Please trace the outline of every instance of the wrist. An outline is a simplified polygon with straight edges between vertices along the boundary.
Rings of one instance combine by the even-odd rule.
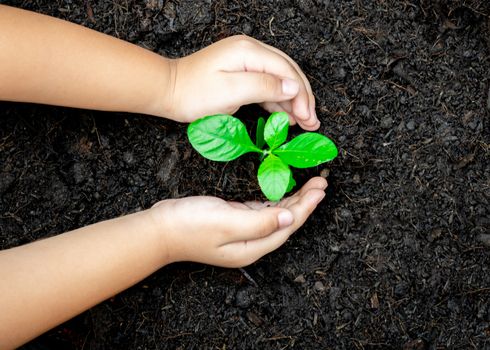
[[[155,237],[155,248],[161,253],[161,267],[177,261],[176,254],[178,250],[175,244],[171,238],[171,224],[169,221],[169,215],[167,215],[166,201],[161,201],[146,211],[148,218],[147,222],[150,223],[152,235]]]
[[[151,92],[152,93],[151,102],[147,107],[145,114],[149,114],[174,120],[176,120],[175,115],[176,110],[175,105],[175,95],[176,89],[175,89],[177,74],[178,59],[172,59],[161,57],[161,61],[159,65],[158,73],[155,79],[155,85]]]

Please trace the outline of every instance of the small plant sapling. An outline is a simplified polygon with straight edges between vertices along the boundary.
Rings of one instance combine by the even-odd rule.
[[[262,117],[258,120],[255,143],[250,139],[245,126],[240,120],[230,115],[221,114],[204,117],[193,122],[189,125],[187,132],[191,145],[204,157],[214,161],[228,161],[233,160],[246,153],[255,152],[261,154],[261,163],[258,170],[258,182],[263,193],[270,201],[278,201],[296,185],[290,167],[301,168],[309,168],[333,160],[338,154],[337,147],[330,139],[318,133],[308,132],[301,134],[286,143],[289,125],[289,118],[286,112],[273,112],[266,122]]]

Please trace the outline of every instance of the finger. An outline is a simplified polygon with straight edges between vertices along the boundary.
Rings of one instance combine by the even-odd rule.
[[[305,125],[311,126],[317,124],[318,119],[315,110],[316,106],[315,99],[310,83],[306,76],[299,66],[292,58],[282,51],[274,47],[259,41],[256,41],[261,45],[286,59],[296,70],[299,75],[302,79],[306,89],[308,96],[308,102],[310,117],[311,122],[306,121]]]
[[[298,93],[293,100],[293,105],[294,115],[301,120],[306,120],[310,119],[310,107],[309,105],[311,97],[308,92],[311,88],[306,78],[299,68],[294,62],[284,54],[279,54],[280,50],[276,49],[272,50],[267,46],[259,41],[248,37],[247,39],[237,40],[238,49],[233,51],[231,61],[229,64],[230,71],[235,72],[238,70],[248,72],[260,72],[269,73],[277,76],[290,78],[298,82],[300,88]],[[240,65],[231,62],[240,62]]]
[[[247,201],[243,203],[232,201],[227,202],[234,207],[240,209],[251,208],[249,209],[259,210],[268,207],[274,207],[278,206],[282,208],[287,208],[287,204],[294,204],[286,202],[292,199],[299,199],[300,196],[305,194],[308,191],[312,189],[318,189],[325,190],[328,185],[327,181],[323,177],[319,177],[314,177],[307,181],[297,192],[290,196],[285,198],[278,203],[276,202],[267,201],[263,202],[259,201]]]
[[[250,208],[249,206],[244,203],[233,201],[228,201],[228,204],[234,208],[241,209],[245,209]]]
[[[271,113],[275,112],[282,111],[287,113],[289,117],[289,124],[291,125],[295,125],[296,123],[296,119],[294,115],[292,114],[291,109],[291,102],[289,101],[283,101],[279,102],[266,102],[261,104],[262,108],[266,110]]]
[[[312,131],[316,130],[320,127],[320,123],[317,119],[315,123],[315,124],[308,125],[308,123],[312,122],[311,120],[305,121],[302,120],[295,115],[292,106],[292,102],[289,100],[285,101],[279,102],[276,104],[279,105],[279,111],[282,110],[288,113],[290,121],[290,125],[294,125],[298,122],[301,128],[308,131]]]
[[[226,215],[226,220],[222,220],[222,225],[221,229],[225,232],[225,237],[223,237],[222,245],[233,242],[259,239],[268,235],[276,231],[289,226],[294,222],[293,214],[287,209],[275,207],[267,207],[256,210],[248,209],[243,209],[232,207],[230,211]]]
[[[303,195],[310,190],[315,189],[319,189],[324,191],[328,186],[328,183],[326,179],[322,177],[318,176],[316,176],[307,181],[296,193],[295,195],[301,196]]]
[[[226,91],[228,95],[228,99],[236,104],[242,105],[254,103],[273,102],[277,102],[289,100],[298,94],[300,90],[300,86],[295,80],[288,78],[281,78],[273,74],[253,72],[234,72],[230,73],[225,73],[226,85]]]
[[[261,103],[260,106],[267,111],[271,113],[275,112],[279,112],[281,111],[288,112],[284,110],[278,102],[263,102],[265,103]]]
[[[296,120],[299,119],[297,116],[295,116],[292,110],[292,105],[290,100],[286,100],[288,101],[282,101],[278,103],[281,110],[285,111],[288,115],[289,117],[290,125],[294,125],[297,124]]]
[[[279,106],[285,111],[289,114],[293,114],[292,108],[291,101],[281,101],[283,102],[279,102]]]
[[[262,107],[268,111],[272,113],[272,112],[283,111],[289,114],[290,115],[292,115],[292,110],[291,103],[288,99],[287,101],[275,102],[266,102],[261,104]]]
[[[308,191],[312,189],[319,189],[324,191],[328,186],[327,182],[324,178],[320,177],[314,177],[302,186],[297,192],[290,196],[286,197],[279,202],[278,206],[282,208],[288,208],[292,205],[296,203],[301,197],[303,195]]]
[[[277,203],[268,201],[267,202],[253,201],[248,201],[243,203],[245,206],[251,209],[258,210],[260,210],[267,207],[275,207]]]
[[[288,227],[283,230],[289,230],[291,234],[293,232],[303,225],[306,220],[321,201],[325,197],[325,193],[323,189],[317,188],[312,188],[307,191],[303,193],[299,196],[299,200],[295,203],[289,206],[288,209],[293,213],[294,219],[294,223]]]
[[[309,125],[303,122],[299,121],[298,122],[298,123],[302,129],[306,130],[307,131],[314,131],[319,129],[321,124],[319,121],[314,122],[314,124]]]
[[[295,118],[303,129],[310,131],[316,130],[320,127],[320,123],[316,114],[315,107],[315,97],[313,94],[310,83],[306,76],[296,62],[290,57],[280,50],[256,40],[256,43],[268,50],[282,57],[293,67],[303,83],[306,90],[307,102],[307,109],[308,113],[306,115],[302,105],[304,101],[300,99],[305,97],[299,93],[292,101],[287,101],[290,107],[288,108],[282,108],[287,112],[294,118]]]
[[[245,265],[253,262],[276,249],[286,242],[290,235],[303,225],[306,220],[324,197],[326,193],[322,190],[317,188],[313,188],[300,197],[299,201],[289,208],[293,214],[294,218],[294,223],[286,228],[281,229],[271,234],[259,239],[241,242],[233,242],[222,247],[228,251],[228,254],[234,254],[234,256],[241,257],[239,260],[243,261]]]

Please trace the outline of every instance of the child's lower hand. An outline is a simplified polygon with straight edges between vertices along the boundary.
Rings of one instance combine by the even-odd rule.
[[[315,100],[308,80],[297,64],[282,51],[245,36],[235,36],[220,41],[189,56],[171,61],[171,86],[166,104],[169,108],[166,116],[179,121],[190,122],[202,116],[221,113],[231,114],[244,104],[259,103],[268,111],[285,111],[292,117],[291,123],[298,123],[304,130],[317,130],[320,124],[315,113]]]
[[[156,204],[150,211],[157,224],[165,234],[162,242],[166,249],[166,262],[191,261],[226,267],[239,267],[249,265],[264,255],[276,249],[284,243],[292,233],[303,224],[325,195],[324,191],[328,184],[322,177],[316,177],[307,182],[297,193],[290,197],[284,199],[276,205],[270,206],[266,203],[252,202],[245,203],[229,202],[213,197],[191,197],[180,199],[165,200]]]

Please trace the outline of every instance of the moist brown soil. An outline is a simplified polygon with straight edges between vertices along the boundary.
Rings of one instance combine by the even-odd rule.
[[[90,1],[65,1],[8,1],[8,3],[75,22],[134,43],[170,57],[184,56],[232,34],[245,33],[285,51],[301,65],[313,85],[322,126],[320,130],[337,142],[341,155],[333,162],[315,169],[296,171],[299,185],[323,171],[330,184],[326,199],[309,220],[284,246],[245,269],[257,285],[248,280],[240,271],[187,263],[169,265],[135,286],[36,339],[24,348],[107,349],[364,349],[490,349],[490,248],[489,75],[490,7],[487,1],[363,1],[359,0],[237,1]],[[186,126],[154,117],[0,102],[0,248],[8,248],[146,208],[161,199],[205,194],[238,200],[262,199],[256,180],[257,161],[253,156],[225,164],[200,159],[186,140]],[[252,130],[261,109],[249,106],[238,113]]]

